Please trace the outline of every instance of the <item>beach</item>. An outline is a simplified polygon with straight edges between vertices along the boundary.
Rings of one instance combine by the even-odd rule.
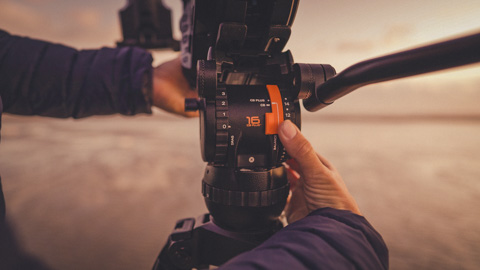
[[[163,113],[156,113],[152,116],[125,117],[121,116],[94,117],[80,120],[3,115],[2,140],[0,154],[0,166],[7,207],[7,217],[21,249],[39,259],[50,269],[150,269],[178,219],[197,216],[207,212],[200,191],[204,165],[200,155],[198,119],[185,119]],[[383,237],[389,248],[391,269],[478,269],[480,265],[480,211],[476,208],[480,203],[480,123],[477,118],[407,117],[316,116],[305,114],[301,129],[317,151],[329,159],[338,169],[364,215]]]

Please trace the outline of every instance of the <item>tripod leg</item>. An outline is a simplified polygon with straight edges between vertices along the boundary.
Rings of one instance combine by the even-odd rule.
[[[201,216],[196,220],[192,218],[178,221],[166,244],[160,253],[154,266],[153,270],[166,270],[189,269],[208,269],[209,265],[218,266],[241,253],[252,249],[267,239],[281,227],[276,226],[266,231],[244,233],[226,230],[221,228],[212,222],[209,213]]]
[[[196,221],[192,218],[188,218],[177,221],[174,229],[167,242],[161,251],[154,265],[153,270],[173,270],[190,269],[193,267],[192,262],[191,241],[193,229]]]
[[[168,250],[169,242],[171,241],[168,241],[161,251],[153,267],[153,270],[176,270],[180,268],[176,268],[170,260],[168,256]]]

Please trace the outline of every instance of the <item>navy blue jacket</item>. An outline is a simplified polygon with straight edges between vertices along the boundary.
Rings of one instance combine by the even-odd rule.
[[[152,62],[151,55],[145,51],[137,48],[106,48],[80,51],[61,45],[14,36],[0,30],[0,128],[2,112],[24,115],[37,115],[53,117],[71,117],[76,118],[117,113],[128,115],[150,112],[150,101]],[[260,246],[227,262],[221,269],[382,269],[388,269],[388,251],[382,238],[364,218],[347,211],[326,208],[315,211],[307,217],[292,224],[281,230]],[[4,215],[4,203],[0,185],[0,224]]]
[[[281,230],[255,249],[244,253],[230,260],[218,269],[227,270],[273,269],[277,270],[286,269],[299,270],[306,269],[330,269],[334,270],[361,269],[369,270],[382,269],[388,269],[388,250],[381,236],[368,222],[365,218],[348,211],[329,208],[322,208],[313,212],[308,216],[287,226]]]
[[[11,35],[0,29],[0,130],[2,112],[23,115],[36,115],[63,118],[71,117],[76,118],[98,115],[115,114],[133,115],[139,113],[151,113],[150,96],[151,88],[152,58],[150,54],[144,50],[137,48],[103,48],[99,50],[84,50],[80,51],[61,45]],[[0,224],[5,214],[5,205],[0,181]]]

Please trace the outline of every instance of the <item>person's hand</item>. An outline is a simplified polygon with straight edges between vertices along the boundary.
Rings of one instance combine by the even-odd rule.
[[[315,152],[311,145],[292,122],[287,120],[280,125],[278,130],[278,134],[287,152],[292,158],[287,164],[288,173],[289,179],[292,185],[292,196],[285,210],[288,222],[291,223],[304,217],[313,211],[320,208],[328,207],[350,211],[356,214],[361,215],[359,208],[352,195],[348,192],[347,188],[340,175],[333,165],[323,157]]]
[[[183,74],[181,66],[180,58],[177,58],[164,63],[154,68],[153,75],[153,90],[152,95],[153,105],[166,111],[183,116],[190,117],[198,116],[198,112],[185,112],[184,107],[184,102],[185,98],[195,98],[199,95],[191,88]]]

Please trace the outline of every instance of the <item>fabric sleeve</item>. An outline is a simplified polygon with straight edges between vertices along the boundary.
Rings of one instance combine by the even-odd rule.
[[[1,176],[0,177],[0,230],[4,221],[6,209],[5,208],[5,202],[3,193],[2,189]]]
[[[258,247],[248,252],[243,253],[224,264],[219,269],[309,269],[388,269],[388,250],[381,236],[368,222],[365,218],[347,211],[328,208],[323,208],[313,212],[308,216],[292,224],[288,225]]]
[[[150,54],[143,49],[131,47],[115,48],[102,48],[98,50],[78,50],[58,44],[54,44],[38,40],[10,35],[4,31],[0,30],[0,95],[2,99],[4,112],[23,115],[37,115],[62,118],[71,117],[77,118],[95,115],[102,115],[118,113],[126,115],[131,115],[141,113],[151,113],[151,103],[149,99],[151,90],[152,58]]]

